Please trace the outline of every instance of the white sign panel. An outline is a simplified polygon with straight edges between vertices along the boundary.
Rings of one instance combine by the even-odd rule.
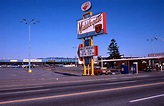
[[[94,56],[94,46],[87,46],[80,49],[80,57],[85,57]]]
[[[42,62],[42,60],[40,59],[30,59],[30,62]],[[23,62],[29,62],[29,59],[23,59]]]
[[[17,62],[17,60],[10,60],[10,62]]]
[[[91,17],[89,17],[85,19],[79,20],[77,24],[78,24],[78,38],[89,37],[89,36],[93,36],[101,34],[106,34],[106,15],[105,13],[102,13],[95,15]]]

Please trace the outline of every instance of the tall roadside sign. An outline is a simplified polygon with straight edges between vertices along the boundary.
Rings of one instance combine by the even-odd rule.
[[[78,39],[82,39],[82,43],[80,47],[79,45],[78,54],[80,59],[83,60],[83,66],[84,70],[83,75],[94,75],[94,61],[93,57],[96,56],[98,56],[98,46],[94,45],[93,42],[93,37],[99,35],[106,34],[106,13],[104,12],[98,13],[100,14],[92,15],[92,12],[89,12],[92,6],[90,1],[86,1],[88,2],[84,2],[81,6],[81,10],[85,13],[83,14],[82,15],[82,19],[77,21],[77,37]]]
[[[106,13],[102,12],[104,13],[100,13],[96,15],[92,16],[89,17],[85,19],[85,18],[81,20],[78,21],[78,37],[79,39],[89,37],[100,35],[102,34],[106,34]]]

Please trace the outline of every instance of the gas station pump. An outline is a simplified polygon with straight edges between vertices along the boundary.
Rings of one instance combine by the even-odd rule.
[[[133,74],[136,74],[136,64],[132,64],[132,67],[131,67]]]
[[[122,66],[121,64],[121,74],[129,74],[129,71],[128,66],[123,64]]]

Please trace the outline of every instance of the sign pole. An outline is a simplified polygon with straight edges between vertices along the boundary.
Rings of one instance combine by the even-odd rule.
[[[91,60],[91,75],[94,75],[94,60],[92,55]],[[91,37],[90,40],[90,46],[93,46],[93,37]]]
[[[88,74],[87,74],[89,77],[90,73],[90,68],[88,63]]]
[[[86,67],[85,60],[85,56],[83,59],[83,71],[84,69],[83,75],[87,75],[86,72]],[[85,38],[82,39],[83,45],[84,48],[85,46]]]

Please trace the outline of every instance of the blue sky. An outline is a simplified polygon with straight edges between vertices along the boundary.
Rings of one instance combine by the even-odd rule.
[[[82,18],[81,4],[87,0],[0,0],[0,58],[5,58],[18,59],[28,58],[28,25],[18,22],[25,17],[28,20],[35,19],[40,21],[40,23],[31,26],[31,58],[48,57],[73,57],[77,56],[77,49],[72,47],[76,47],[83,41],[77,38],[77,20]],[[164,0],[90,0],[92,7],[91,11],[95,14],[101,12],[106,12],[107,16],[107,34],[94,37],[94,44],[99,46],[99,55],[108,56],[107,52],[107,48],[110,43],[110,40],[114,38],[119,46],[120,53],[126,56],[148,56],[146,55],[153,52],[156,53],[164,52],[164,42],[160,40],[154,40],[151,47],[151,41],[147,41],[147,39],[151,39],[155,36],[159,37],[164,38]],[[150,48],[153,47],[153,49]]]

